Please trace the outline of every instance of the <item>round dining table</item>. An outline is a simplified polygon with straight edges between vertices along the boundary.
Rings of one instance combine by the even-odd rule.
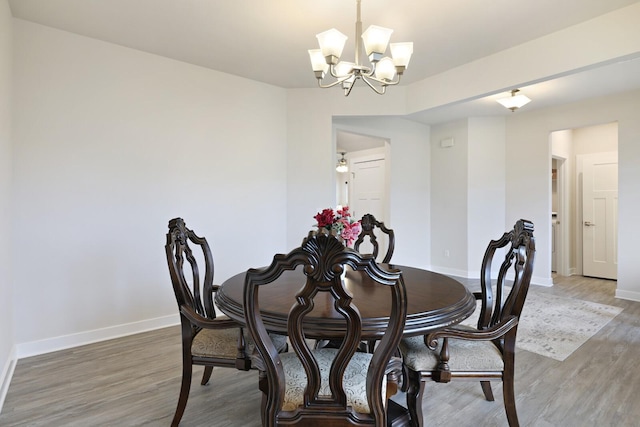
[[[380,264],[383,269],[401,269],[406,288],[407,300],[407,315],[403,335],[408,336],[422,335],[461,322],[472,314],[476,306],[476,301],[472,293],[462,284],[449,276],[418,268],[393,264]],[[367,275],[347,268],[344,284],[353,296],[353,304],[357,306],[362,316],[362,338],[379,338],[387,326],[391,303],[389,289],[373,282]],[[261,286],[259,297],[260,309],[265,327],[271,332],[286,334],[288,314],[293,304],[295,295],[304,285],[306,277],[300,269],[285,272],[272,283]],[[314,298],[314,309],[305,317],[304,326],[306,336],[315,339],[329,339],[339,337],[344,328],[344,318],[335,309],[332,298],[327,292]],[[240,323],[245,324],[243,301],[245,271],[231,277],[222,283],[215,297],[215,303],[224,314]]]

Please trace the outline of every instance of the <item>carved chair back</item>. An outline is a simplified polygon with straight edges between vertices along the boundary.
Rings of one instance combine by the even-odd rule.
[[[206,238],[197,236],[191,229],[187,228],[182,218],[175,218],[169,221],[169,230],[165,247],[171,279],[177,302],[179,307],[188,306],[202,318],[215,319],[216,315],[214,307],[213,296],[214,287],[213,283],[214,271],[214,266],[212,254]],[[204,267],[203,277],[201,271]],[[197,265],[199,260],[201,265]]]
[[[491,240],[484,254],[481,269],[481,293],[475,296],[481,300],[481,308],[478,323],[478,330],[487,329],[499,323],[508,316],[514,316],[519,318],[527,295],[533,270],[535,254],[535,240],[533,236],[534,227],[532,222],[522,219],[517,221],[513,229],[505,233],[497,240]],[[497,279],[492,280],[493,273],[494,257],[500,250],[504,250],[504,258],[502,262],[498,261]]]
[[[300,246],[286,255],[276,254],[271,265],[263,269],[250,269],[246,275],[244,298],[246,322],[262,360],[264,379],[260,386],[265,395],[263,399],[263,425],[274,426],[281,422],[288,425],[297,422],[304,426],[365,425],[386,426],[386,396],[383,391],[387,367],[401,337],[406,315],[406,293],[400,270],[387,271],[380,268],[371,255],[362,255],[346,246],[332,234],[312,231]],[[292,307],[288,317],[288,335],[293,352],[281,355],[276,352],[264,326],[260,304],[261,288],[266,288],[286,271],[301,269],[300,290],[291,296]],[[390,310],[388,328],[363,333],[360,313],[341,277],[343,270],[347,265],[373,286],[386,286],[389,290]],[[324,308],[330,304],[344,320],[344,327],[337,331],[327,331],[327,337],[308,337],[304,328],[306,316],[312,312],[316,299]],[[356,357],[366,361],[366,394],[359,397],[369,411],[362,413],[353,408],[345,378]],[[342,343],[338,349],[312,349],[309,345],[310,340],[319,338],[336,338]],[[362,337],[382,339],[373,354],[356,352]],[[297,390],[292,390],[292,378],[303,378]],[[291,392],[300,396],[295,406],[291,406]],[[312,321],[323,321],[314,311]]]
[[[386,227],[384,222],[379,221],[371,214],[365,214],[361,220],[361,224],[362,230],[354,244],[354,248],[357,252],[363,242],[369,242],[373,248],[372,253],[374,259],[377,259],[380,251],[380,244],[376,235],[376,228],[379,233],[384,233],[387,237],[387,250],[384,257],[381,262],[386,263],[390,262],[393,254],[395,243],[395,235],[393,230]]]
[[[530,221],[522,219],[517,221],[513,229],[503,234],[501,238],[490,241],[482,261],[481,280],[481,292],[474,293],[475,298],[480,301],[481,306],[477,329],[466,327],[449,327],[429,333],[423,341],[409,338],[402,341],[401,348],[408,377],[407,404],[412,420],[417,420],[418,427],[423,425],[422,401],[425,389],[425,382],[429,379],[439,382],[448,382],[454,379],[479,379],[486,400],[493,401],[494,397],[490,381],[501,380],[503,385],[503,399],[508,422],[511,427],[518,427],[514,385],[515,367],[515,347],[519,318],[527,295],[534,266],[535,251],[534,228]],[[497,272],[491,268],[495,260]]]

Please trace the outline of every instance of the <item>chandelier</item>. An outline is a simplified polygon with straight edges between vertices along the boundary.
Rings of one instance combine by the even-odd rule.
[[[342,157],[339,160],[336,166],[336,171],[340,173],[343,173],[348,172],[348,165],[347,161],[344,156],[345,156],[346,152],[341,152]]]
[[[332,29],[316,35],[321,49],[313,49],[308,51],[315,76],[320,88],[327,88],[339,85],[344,89],[344,95],[348,97],[357,79],[361,79],[378,94],[384,94],[388,85],[397,85],[409,62],[413,51],[413,42],[397,43],[389,44],[392,58],[383,56],[386,50],[391,34],[394,30],[372,25],[363,33],[361,18],[361,0],[356,0],[357,6],[357,15],[355,41],[355,62],[339,61],[345,44],[348,37],[337,30]],[[363,44],[371,66],[363,65],[360,59]],[[327,72],[331,75],[333,81],[324,83]]]

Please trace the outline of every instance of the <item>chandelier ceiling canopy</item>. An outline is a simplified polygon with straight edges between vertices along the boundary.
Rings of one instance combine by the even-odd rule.
[[[413,42],[390,43],[391,58],[384,56],[393,30],[372,25],[363,33],[361,18],[361,0],[356,0],[357,6],[357,15],[355,37],[355,57],[354,62],[341,61],[341,56],[346,41],[348,37],[334,28],[316,35],[321,49],[313,49],[308,51],[315,76],[320,88],[327,88],[339,85],[343,88],[345,97],[350,94],[356,80],[361,79],[378,94],[385,94],[387,86],[397,85],[408,65],[413,51]],[[363,47],[369,61],[370,65],[362,64],[360,57]],[[330,82],[324,83],[328,73],[332,77]]]

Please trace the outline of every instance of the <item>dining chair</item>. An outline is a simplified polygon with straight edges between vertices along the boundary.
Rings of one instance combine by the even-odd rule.
[[[479,380],[485,397],[489,402],[494,400],[490,381],[497,380],[503,382],[503,399],[509,427],[519,426],[515,401],[514,381],[516,336],[519,320],[529,287],[534,265],[535,252],[534,227],[530,221],[522,219],[517,221],[513,229],[497,240],[491,240],[485,252],[481,268],[481,292],[473,293],[480,305],[480,314],[476,328],[459,325],[433,332],[425,336],[401,339],[400,347],[408,380],[406,398],[413,425],[423,426],[422,400],[427,380],[445,383],[455,379]],[[496,277],[492,284],[494,256],[500,250],[506,251],[503,259],[496,257],[495,264],[499,266]]]
[[[380,251],[380,244],[376,235],[376,229],[380,233],[386,234],[387,242],[387,250],[384,257],[381,262],[386,263],[390,262],[393,254],[395,243],[395,235],[393,230],[386,227],[384,222],[379,221],[371,214],[364,214],[361,220],[361,224],[362,230],[354,244],[354,249],[359,252],[361,244],[366,243],[364,242],[370,243],[373,248],[371,253],[376,260]]]
[[[198,236],[186,226],[183,218],[174,218],[169,221],[165,247],[168,266],[180,316],[182,344],[182,361],[183,365],[181,387],[177,407],[171,425],[175,426],[179,425],[187,403],[192,377],[192,365],[204,365],[204,371],[201,384],[205,385],[209,382],[214,366],[249,370],[251,366],[251,355],[254,345],[248,334],[241,328],[239,324],[223,315],[216,315],[213,297],[219,286],[213,284],[214,266],[212,254],[206,239]],[[286,348],[286,337],[274,337],[278,350],[283,352]],[[200,276],[203,267],[204,276]]]
[[[256,364],[260,364],[259,387],[263,394],[262,407],[262,425],[270,427],[281,425],[326,426],[387,426],[387,398],[396,393],[402,362],[393,356],[404,328],[407,305],[405,287],[400,270],[383,270],[371,255],[362,255],[352,249],[345,247],[341,240],[325,231],[311,231],[300,246],[287,254],[275,255],[270,266],[260,269],[251,269],[246,273],[244,296],[246,325],[256,343],[256,348],[260,356]],[[288,270],[301,270],[300,288],[290,296],[292,306],[288,315],[287,323],[290,346],[295,350],[279,355],[267,332],[262,315],[268,316],[268,308],[261,312],[261,301],[268,305],[268,286]],[[347,265],[373,286],[389,293],[389,323],[374,331],[363,332],[360,312],[340,276]],[[326,337],[340,339],[340,348],[310,348],[310,340],[323,337],[309,336],[305,333],[305,322],[319,322],[344,318],[339,327],[327,327]],[[367,334],[382,340],[373,354],[356,351],[361,340]],[[314,306],[323,308],[313,312]]]
[[[384,222],[378,221],[373,215],[368,213],[363,216],[360,222],[362,230],[354,243],[354,249],[359,252],[362,244],[369,244],[372,248],[372,254],[375,260],[381,251],[381,245],[376,234],[376,230],[386,236],[386,244],[387,250],[384,257],[381,261],[383,263],[389,263],[392,257],[395,245],[395,234],[393,230],[386,227]],[[376,344],[376,340],[365,340],[360,345],[360,351],[372,352]]]

